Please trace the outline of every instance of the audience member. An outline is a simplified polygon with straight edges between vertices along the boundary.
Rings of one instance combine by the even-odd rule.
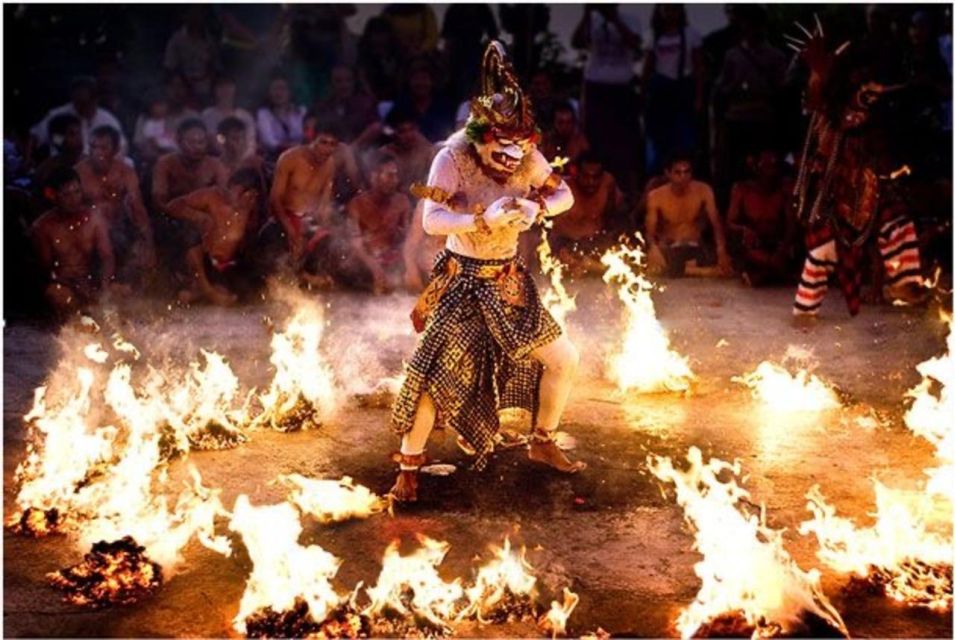
[[[375,16],[367,21],[359,44],[358,61],[359,74],[362,83],[379,101],[393,101],[398,95],[400,88],[399,80],[401,67],[400,54],[391,24],[385,17]]]
[[[217,133],[220,143],[221,152],[219,159],[225,167],[228,174],[231,175],[244,168],[251,168],[258,174],[263,182],[263,194],[264,190],[265,171],[264,162],[257,153],[248,154],[248,137],[251,130],[245,121],[235,116],[231,116],[226,118],[219,123]]]
[[[561,103],[553,109],[553,119],[544,134],[539,148],[541,152],[551,163],[560,157],[570,162],[575,162],[581,154],[590,149],[590,143],[579,127],[575,110],[570,103]]]
[[[744,283],[751,286],[788,283],[794,272],[794,245],[796,230],[795,220],[790,214],[790,200],[793,184],[783,176],[778,151],[765,149],[749,157],[752,178],[738,182],[732,188],[727,220],[728,235],[733,256]]]
[[[294,104],[288,80],[284,75],[274,75],[269,84],[266,105],[259,109],[256,116],[258,137],[262,147],[268,156],[275,158],[286,150],[303,142],[304,138],[303,127],[304,107]]]
[[[252,169],[246,168],[238,171],[230,177],[225,187],[216,186],[205,187],[169,201],[167,208],[168,215],[185,223],[185,258],[190,279],[178,296],[180,302],[187,303],[205,300],[217,305],[230,305],[237,302],[241,293],[249,288],[248,271],[240,268],[240,252],[249,236],[248,230],[256,218],[262,194],[260,176]]]
[[[690,154],[674,153],[665,165],[667,183],[652,190],[647,194],[646,238],[648,249],[648,268],[651,274],[663,274],[670,277],[729,275],[733,271],[726,247],[723,227],[716,206],[713,191],[709,185],[693,179],[692,160]],[[708,221],[715,241],[715,258],[712,250],[704,241],[703,233],[705,221]]]
[[[70,87],[70,102],[50,110],[39,123],[31,129],[31,133],[37,145],[41,146],[49,144],[48,130],[50,121],[57,116],[63,114],[72,114],[80,119],[82,135],[84,143],[84,153],[88,152],[89,135],[92,130],[103,125],[110,126],[121,132],[121,150],[125,155],[126,149],[126,139],[122,135],[122,129],[119,121],[113,114],[98,106],[95,81],[88,77],[80,77],[73,80]]]
[[[227,179],[227,171],[222,162],[208,153],[208,134],[202,121],[196,117],[185,121],[179,127],[177,133],[178,151],[169,153],[159,158],[153,170],[152,185],[152,205],[164,213],[170,200],[208,186],[225,186]]]
[[[386,116],[386,123],[392,130],[393,140],[382,147],[382,150],[392,155],[398,163],[400,189],[404,192],[415,182],[423,182],[427,177],[431,163],[436,152],[435,147],[421,132],[414,114],[407,110],[397,106]]]
[[[633,63],[641,53],[641,25],[636,17],[627,13],[621,13],[617,4],[585,4],[583,17],[574,32],[572,42],[574,46],[588,51],[588,58],[584,73],[583,95],[584,131],[607,167],[621,183],[629,186],[635,184],[639,141],[639,127],[635,125],[637,107],[632,85],[634,76]],[[622,114],[633,114],[623,118]]]
[[[234,79],[228,76],[219,76],[213,85],[214,103],[202,111],[201,117],[207,129],[210,133],[219,131],[219,126],[226,118],[235,118],[241,121],[244,125],[246,147],[242,151],[242,157],[252,156],[257,150],[255,122],[251,115],[246,109],[236,106],[236,84]],[[218,153],[222,153],[222,143],[217,137],[212,139],[212,149]]]
[[[401,57],[406,61],[431,54],[435,51],[438,43],[438,33],[437,20],[432,7],[426,4],[387,4],[382,12],[382,16],[390,22]]]
[[[352,68],[340,64],[331,71],[331,94],[314,105],[313,113],[318,120],[327,122],[342,131],[343,141],[358,146],[363,146],[380,132],[380,127],[374,126],[379,120],[374,99],[371,95],[357,90],[355,74]]]
[[[111,127],[103,126],[93,130],[90,143],[90,155],[75,165],[85,199],[107,224],[112,248],[124,276],[129,277],[135,274],[127,272],[156,268],[156,258],[152,227],[143,199],[137,174],[119,155],[119,132]]]
[[[702,51],[702,40],[697,31],[688,25],[684,4],[657,4],[654,8],[651,23],[651,41],[647,43],[647,55],[643,71],[643,92],[645,97],[646,163],[648,176],[660,173],[662,161],[678,149],[696,149],[696,122],[704,110]]]
[[[399,182],[398,164],[394,157],[385,153],[378,153],[370,168],[370,189],[358,195],[349,202],[347,209],[352,231],[351,248],[356,259],[371,276],[371,287],[375,295],[391,291],[398,285],[402,272],[403,261],[402,246],[412,214],[411,202],[408,196],[398,190]]]
[[[181,74],[187,82],[192,106],[208,103],[212,96],[212,82],[219,69],[218,49],[216,39],[210,31],[210,22],[212,18],[210,7],[201,5],[192,5],[185,9],[183,15],[183,26],[172,35],[166,44],[163,65],[167,72]]]
[[[525,78],[535,69],[540,68],[546,39],[539,37],[549,32],[550,18],[550,6],[542,3],[505,3],[497,6],[501,29],[511,35],[512,44],[509,50],[514,67],[518,74]]]
[[[109,237],[108,224],[100,214],[85,205],[80,181],[75,171],[67,168],[61,168],[50,175],[46,186],[54,206],[35,221],[31,228],[31,236],[40,263],[48,277],[44,292],[47,300],[57,314],[61,316],[95,302],[99,295],[114,283],[114,259]]]
[[[54,171],[63,168],[72,168],[82,157],[84,150],[84,141],[81,122],[78,117],[70,113],[63,113],[51,119],[48,126],[48,138],[52,154],[36,168],[34,176],[34,183],[40,191]]]
[[[405,90],[396,100],[393,109],[399,109],[414,114],[421,132],[427,139],[434,143],[445,139],[453,130],[455,113],[454,106],[443,93],[436,91],[432,66],[425,60],[419,58],[410,68]]]
[[[448,6],[444,16],[441,34],[444,44],[444,53],[447,57],[448,68],[453,70],[449,90],[452,98],[457,101],[467,98],[474,84],[477,80],[485,41],[495,39],[498,34],[498,27],[490,7],[486,4],[462,4],[456,3]]]
[[[170,136],[175,134],[184,121],[199,117],[198,112],[188,106],[188,89],[185,79],[180,74],[172,73],[165,78],[163,98],[157,97],[150,101],[148,111],[137,118],[134,131],[133,143],[138,155],[148,166],[160,156],[175,150],[174,140],[170,140]]]
[[[622,221],[626,213],[624,197],[612,174],[605,170],[602,161],[593,152],[585,152],[576,160],[572,174],[566,179],[574,197],[574,204],[570,209],[554,219],[548,238],[552,252],[564,263],[570,267],[570,272],[577,276],[589,272],[603,272],[599,257],[612,245],[623,226]]]
[[[725,194],[731,183],[743,175],[745,158],[761,145],[778,143],[775,134],[781,122],[777,107],[788,61],[782,52],[766,42],[765,31],[767,17],[764,8],[754,5],[739,5],[736,10],[740,36],[740,42],[728,51],[714,89],[714,98],[721,106],[722,116],[717,127],[717,143],[715,149],[717,191]]]

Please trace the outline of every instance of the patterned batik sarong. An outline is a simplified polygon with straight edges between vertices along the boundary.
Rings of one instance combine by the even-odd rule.
[[[476,453],[473,469],[482,470],[494,446],[494,438],[500,427],[498,412],[512,407],[528,410],[536,421],[542,365],[528,356],[536,349],[557,339],[561,333],[560,327],[542,304],[530,273],[519,260],[476,260],[444,250],[436,259],[429,286],[415,311],[426,315],[423,336],[406,370],[406,378],[393,408],[392,421],[395,432],[402,435],[412,428],[421,393],[429,393],[437,410],[437,424],[456,430]]]

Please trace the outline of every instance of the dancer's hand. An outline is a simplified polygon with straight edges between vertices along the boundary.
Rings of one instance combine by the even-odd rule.
[[[535,223],[540,212],[540,205],[533,201],[523,198],[517,198],[516,201],[520,206],[523,216],[513,222],[511,226],[519,229],[522,231],[529,229]]]
[[[483,216],[485,221],[490,228],[495,229],[510,226],[525,216],[524,211],[518,203],[516,198],[510,197],[502,197],[497,200],[488,207]]]

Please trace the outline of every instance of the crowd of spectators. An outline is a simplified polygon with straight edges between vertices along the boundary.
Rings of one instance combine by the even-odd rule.
[[[352,34],[347,19],[357,11],[353,5],[272,5],[174,6],[177,23],[145,17],[168,31],[134,39],[130,23],[114,24],[97,14],[75,22],[83,43],[98,28],[112,48],[89,57],[86,75],[17,75],[5,89],[11,114],[4,124],[4,200],[8,307],[47,303],[64,313],[108,292],[168,295],[183,302],[234,304],[283,264],[312,286],[384,291],[421,289],[441,240],[424,236],[410,184],[426,179],[431,160],[444,139],[466,121],[486,41],[504,38],[534,104],[542,134],[539,149],[568,180],[576,203],[549,231],[550,247],[575,277],[600,269],[598,255],[624,235],[645,234],[649,269],[658,275],[738,276],[749,286],[793,283],[803,256],[798,225],[791,212],[792,176],[806,124],[800,101],[806,71],[781,38],[793,19],[757,5],[726,5],[727,26],[702,35],[679,4],[656,5],[648,26],[617,4],[584,5],[569,46],[577,55],[577,65],[554,55],[547,5],[451,4],[440,21],[430,4],[391,4]],[[896,117],[896,156],[912,168],[911,214],[923,222],[927,255],[948,264],[944,239],[951,231],[951,14],[945,6],[844,5],[826,22],[853,35],[883,83],[905,86]],[[69,17],[45,41],[16,41],[24,56],[68,50]],[[8,30],[48,20],[58,7],[38,5],[8,13]],[[148,72],[134,61],[156,60]]]

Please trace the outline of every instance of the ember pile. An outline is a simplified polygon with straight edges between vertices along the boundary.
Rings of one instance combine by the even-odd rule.
[[[94,609],[115,605],[129,605],[141,600],[155,592],[163,582],[162,568],[145,555],[145,549],[128,536],[117,541],[96,543],[79,564],[47,575],[48,581],[54,587],[64,592],[64,600],[75,605]]]
[[[332,612],[320,623],[315,622],[311,615],[308,603],[302,598],[297,597],[291,610],[276,612],[269,606],[253,613],[245,619],[246,637],[254,638],[368,638],[372,631],[366,619],[347,606]]]
[[[38,538],[58,532],[60,521],[59,511],[55,508],[45,510],[33,507],[29,507],[16,517],[7,523],[8,529],[16,535]]]

